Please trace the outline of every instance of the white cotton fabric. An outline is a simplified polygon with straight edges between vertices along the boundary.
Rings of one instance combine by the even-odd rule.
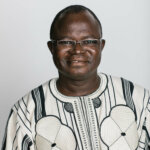
[[[8,120],[2,146],[2,150],[78,150],[143,150],[141,149],[149,150],[150,146],[150,98],[147,90],[127,80],[100,73],[99,76],[101,80],[99,88],[93,94],[77,97],[63,95],[58,91],[56,86],[57,78],[51,80],[34,89],[19,100],[12,108]]]

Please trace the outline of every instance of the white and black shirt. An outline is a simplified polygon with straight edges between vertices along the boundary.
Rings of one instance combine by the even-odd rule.
[[[12,107],[7,124],[3,143],[2,150],[150,150],[150,99],[148,91],[142,87],[138,86],[127,80],[110,76],[105,74],[99,74],[101,81],[99,88],[93,93],[89,95],[77,97],[66,96],[62,94],[57,90],[56,83],[57,79],[52,79],[44,84],[33,90],[23,97]]]

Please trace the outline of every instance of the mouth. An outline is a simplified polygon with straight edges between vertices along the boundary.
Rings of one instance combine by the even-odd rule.
[[[70,57],[70,58],[66,60],[69,65],[74,66],[81,66],[86,65],[90,63],[90,60],[86,57],[82,57],[84,56],[80,57],[82,56],[74,56]]]
[[[74,61],[69,61],[71,62],[78,63],[80,61],[76,60],[72,60]]]
[[[85,60],[70,60],[67,62],[72,63],[89,63],[89,61]]]
[[[73,61],[69,61],[75,63],[83,62],[87,62],[89,61],[77,60],[71,60]]]
[[[68,63],[69,66],[76,67],[80,67],[87,66],[90,62],[86,60],[69,60]]]

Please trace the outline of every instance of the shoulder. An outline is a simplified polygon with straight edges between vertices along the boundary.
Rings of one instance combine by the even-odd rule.
[[[41,109],[38,106],[40,105],[41,107],[41,103],[43,103],[45,98],[47,94],[47,93],[51,93],[49,91],[49,84],[52,79],[51,79],[31,90],[26,94],[22,97],[13,105],[12,110],[17,114],[18,118],[20,118],[19,120],[23,121],[26,124],[30,124],[34,117],[34,112],[36,111],[40,111],[37,109]]]
[[[132,96],[132,98],[137,100],[140,99],[143,101],[146,100],[144,101],[148,101],[149,97],[149,91],[145,88],[140,85],[137,84],[129,80],[122,77],[118,77],[106,74],[101,74],[104,76],[106,76],[109,89],[110,88],[114,88],[114,89],[116,92],[121,94],[122,92],[123,94],[123,95],[127,97]]]
[[[107,74],[101,73],[106,76],[108,80],[108,84],[110,82],[114,82],[112,83],[117,84],[125,87],[129,86],[133,88],[135,89],[133,90],[136,90],[138,92],[143,92],[145,89],[147,92],[149,91],[142,86],[135,83],[134,82],[123,77],[119,77]]]

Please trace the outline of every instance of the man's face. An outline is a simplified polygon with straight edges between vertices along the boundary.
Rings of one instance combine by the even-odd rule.
[[[51,47],[51,51],[53,56],[54,62],[60,74],[67,77],[75,79],[79,79],[89,77],[90,75],[97,74],[97,68],[100,62],[101,58],[101,52],[104,46],[104,41],[99,42],[101,41],[98,40],[98,44],[92,47],[85,46],[81,46],[78,42],[74,47],[70,48],[64,47],[57,44]],[[80,41],[82,40],[97,39],[101,38],[101,34],[99,25],[97,21],[95,19],[89,12],[85,11],[84,12],[64,15],[57,22],[55,28],[55,39],[53,40],[63,40],[67,41],[71,40]]]

